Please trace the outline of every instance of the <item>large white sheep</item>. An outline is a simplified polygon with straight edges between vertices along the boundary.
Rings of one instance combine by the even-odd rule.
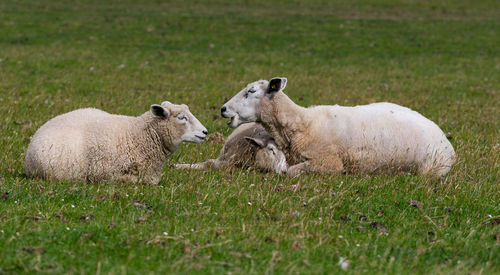
[[[229,136],[225,142],[218,159],[210,159],[200,163],[192,164],[176,164],[175,168],[197,169],[218,168],[254,168],[261,169],[265,171],[273,171],[276,173],[281,173],[286,172],[287,168],[286,158],[283,152],[277,148],[277,145],[269,134],[260,124],[254,123],[247,123],[236,128]]]
[[[385,173],[412,172],[436,176],[443,176],[449,171],[456,158],[454,149],[442,131],[436,124],[413,110],[391,103],[377,103],[351,107],[337,106],[314,106],[306,108],[297,105],[281,91],[286,87],[286,78],[274,78],[269,81],[262,80],[251,83],[222,106],[221,111],[222,117],[231,118],[229,125],[233,127],[249,122],[260,122],[275,140],[279,148],[284,151],[289,165],[288,173],[293,176],[305,172],[336,173]]]
[[[107,181],[142,182],[152,184],[156,184],[160,181],[162,170],[169,156],[176,151],[182,141],[201,143],[207,135],[207,130],[192,114],[186,105],[176,105],[166,101],[159,105],[153,103],[149,111],[138,117],[134,117],[112,114],[93,108],[80,109],[55,117],[43,125],[33,136],[26,152],[25,167],[28,176],[62,180],[90,181],[94,182]]]

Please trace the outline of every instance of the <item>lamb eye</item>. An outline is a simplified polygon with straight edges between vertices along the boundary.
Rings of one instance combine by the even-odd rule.
[[[176,117],[180,120],[184,120],[187,121],[188,120],[186,116],[181,115],[179,116]]]

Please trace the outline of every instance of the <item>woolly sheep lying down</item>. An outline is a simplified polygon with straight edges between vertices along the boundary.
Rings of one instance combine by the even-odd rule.
[[[240,126],[233,131],[226,141],[217,159],[210,159],[202,163],[190,164],[175,164],[176,168],[198,169],[217,168],[257,168],[266,171],[273,171],[277,173],[286,172],[287,166],[285,156],[282,151],[278,150],[277,145],[269,134],[260,124],[254,123],[249,123]]]
[[[274,139],[279,148],[284,151],[289,167],[287,173],[293,176],[306,172],[333,173],[388,173],[411,172],[436,176],[443,176],[449,171],[456,158],[454,149],[442,131],[435,123],[416,112],[404,107],[390,103],[377,103],[351,107],[337,106],[316,106],[305,108],[297,105],[281,91],[286,87],[286,78],[274,78],[269,81],[262,80],[251,83],[221,107],[222,117],[231,118],[229,125],[235,127],[243,123],[260,122]]]
[[[27,176],[51,179],[99,182],[104,181],[142,182],[152,184],[156,184],[160,181],[163,168],[170,155],[176,151],[182,141],[201,143],[207,135],[207,130],[191,113],[186,105],[176,105],[166,101],[159,105],[153,103],[149,111],[137,117],[110,114],[100,110],[91,108],[81,109],[57,116],[43,125],[33,136],[26,152],[25,167]]]

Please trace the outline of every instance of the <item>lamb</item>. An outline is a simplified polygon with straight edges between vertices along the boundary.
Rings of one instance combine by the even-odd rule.
[[[207,136],[207,130],[189,110],[188,105],[177,105],[166,101],[160,104],[152,104],[149,111],[137,117],[110,114],[101,110],[92,108],[80,109],[60,115],[50,120],[37,130],[28,147],[25,160],[25,168],[27,176],[48,179],[99,182],[103,181],[140,182],[151,184],[156,184],[160,181],[163,168],[170,155],[175,152],[183,141],[201,143]]]
[[[213,168],[217,169],[238,167],[239,168],[255,168],[267,171],[273,171],[276,173],[282,173],[286,172],[287,166],[284,153],[278,149],[276,144],[270,135],[260,124],[254,123],[249,123],[240,126],[233,131],[226,141],[217,159],[210,159],[201,163],[191,164],[175,164],[176,168],[202,169]]]
[[[337,106],[314,106],[306,108],[297,105],[281,91],[286,87],[287,78],[274,78],[269,81],[262,80],[251,83],[221,107],[221,116],[231,119],[228,126],[235,127],[243,123],[260,122],[274,139],[279,148],[284,151],[289,165],[287,173],[292,176],[307,172],[330,173],[358,173],[362,174],[411,172],[419,174],[441,177],[448,173],[456,158],[454,149],[440,128],[433,122],[420,114],[405,107],[385,102],[351,107]]]

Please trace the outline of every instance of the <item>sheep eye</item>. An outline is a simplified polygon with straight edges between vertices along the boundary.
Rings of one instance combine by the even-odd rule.
[[[275,148],[269,147],[269,152],[270,150],[273,154],[274,156],[275,154],[275,150],[273,149]]]
[[[252,88],[253,89],[251,89],[247,92],[251,93],[255,93],[256,91],[256,90]]]
[[[184,120],[187,121],[188,120],[186,116],[180,115],[182,116],[178,116],[176,117],[180,120]]]

